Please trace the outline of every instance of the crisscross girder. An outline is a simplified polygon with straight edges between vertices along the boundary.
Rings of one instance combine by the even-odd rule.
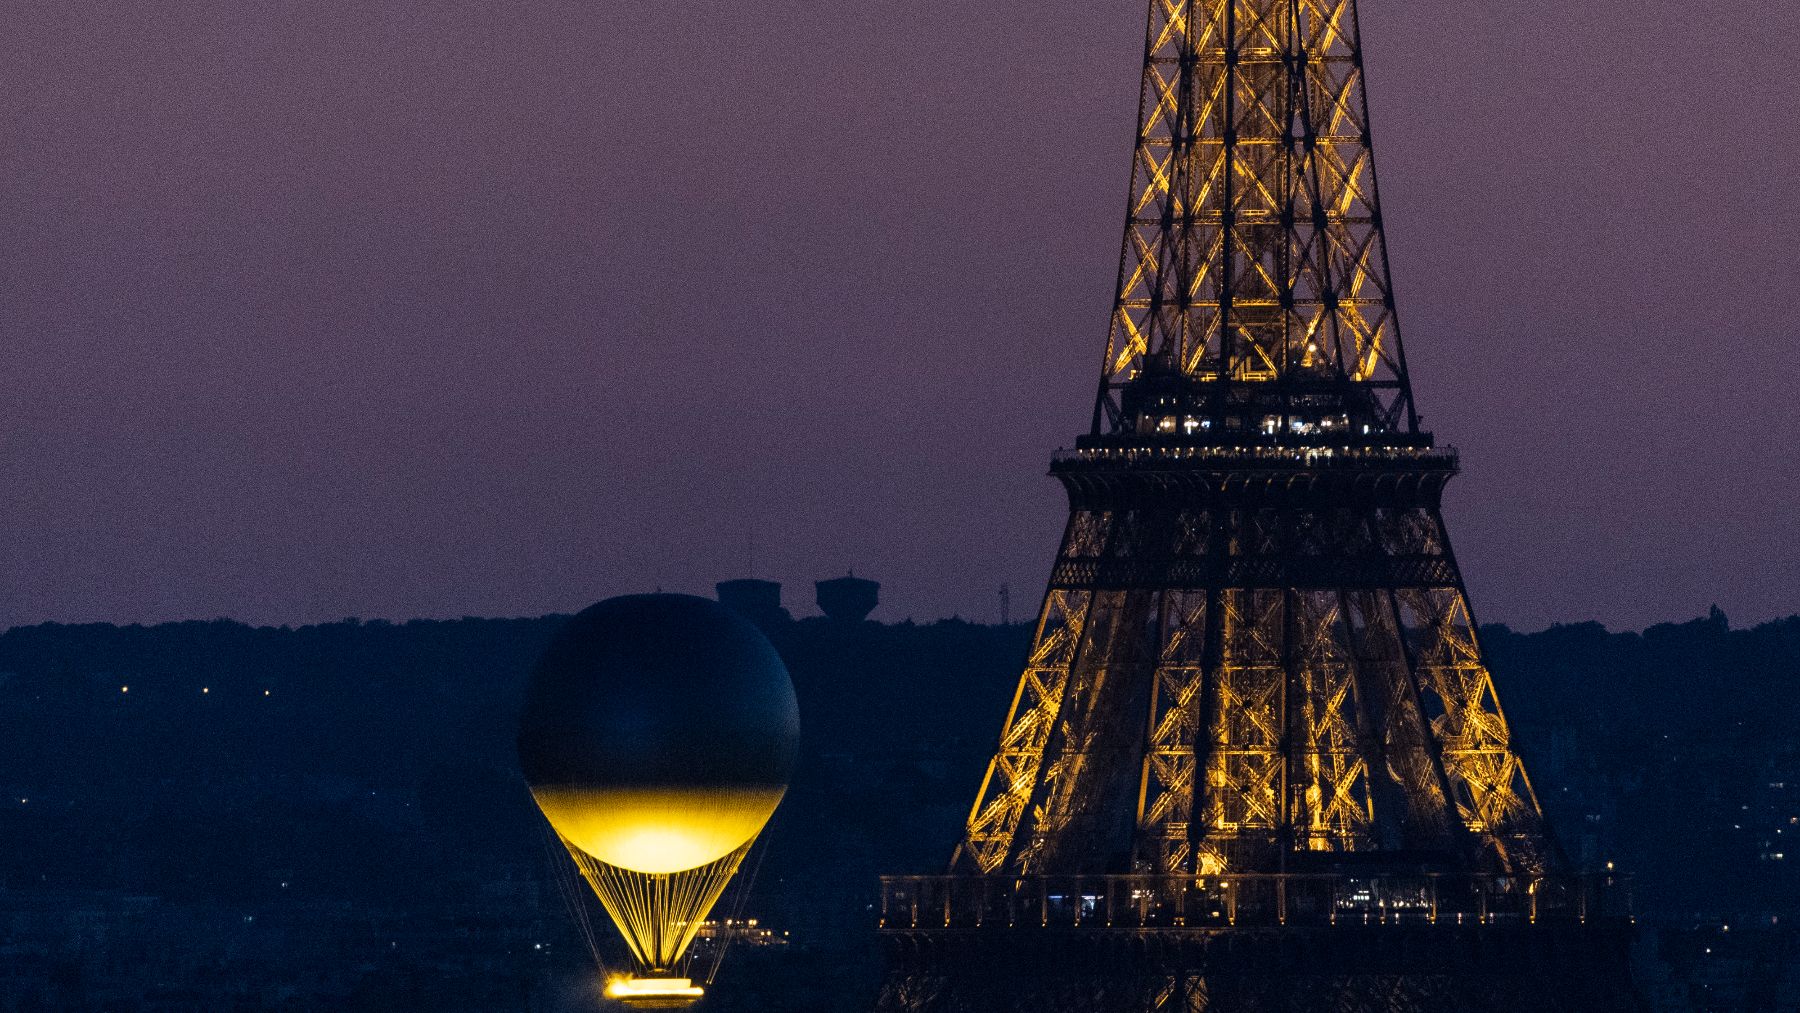
[[[1095,421],[1096,434],[1131,429],[1117,393],[1152,361],[1206,386],[1283,385],[1304,391],[1325,383],[1367,390],[1374,424],[1386,429],[1418,429],[1397,324],[1371,149],[1355,0],[1151,0],[1137,139],[1119,275]]]

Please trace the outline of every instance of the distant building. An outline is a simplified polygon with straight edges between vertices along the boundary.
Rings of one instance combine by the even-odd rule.
[[[816,602],[821,611],[832,620],[855,623],[865,620],[878,603],[879,582],[848,576],[816,582]]]
[[[781,583],[757,579],[738,579],[716,583],[717,599],[726,606],[761,627],[777,626],[791,621],[791,617],[781,604]]]

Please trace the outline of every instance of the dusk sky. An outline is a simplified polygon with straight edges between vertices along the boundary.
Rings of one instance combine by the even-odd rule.
[[[810,615],[813,580],[855,570],[884,583],[878,618],[997,617],[996,587],[1011,584],[1015,618],[1035,609],[1067,510],[1047,460],[1087,426],[1116,268],[1143,43],[1144,5],[1133,2],[408,2],[8,4],[0,64],[0,469],[0,624],[231,617],[259,623],[568,612],[610,594],[659,588],[697,592],[749,571],[786,582],[789,608]],[[1376,150],[1408,356],[1425,424],[1464,456],[1445,508],[1479,619],[1529,628],[1591,618],[1622,629],[1697,616],[1715,601],[1740,624],[1800,611],[1800,328],[1798,4],[1765,2],[1362,0]]]

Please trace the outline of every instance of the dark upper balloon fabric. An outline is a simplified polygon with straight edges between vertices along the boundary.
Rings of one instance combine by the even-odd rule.
[[[688,595],[654,594],[613,598],[590,607],[573,618],[548,647],[531,677],[518,738],[521,766],[530,785],[608,788],[675,786],[785,785],[796,760],[799,730],[798,709],[790,677],[777,653],[758,629],[717,602]]]

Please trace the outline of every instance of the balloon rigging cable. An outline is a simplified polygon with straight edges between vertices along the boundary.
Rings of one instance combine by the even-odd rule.
[[[546,859],[552,870],[552,877],[568,911],[575,922],[594,964],[603,975],[608,972],[607,964],[602,956],[589,914],[587,903],[588,890],[577,872],[573,871],[563,841],[555,831],[545,824],[542,837]]]
[[[601,862],[565,841],[566,847],[641,963],[650,972],[667,972],[679,962],[700,930],[703,918],[721,896],[752,845],[749,841],[719,860],[692,869],[666,874],[642,873]]]
[[[773,831],[772,825],[751,844],[755,854],[747,875],[739,877],[735,894],[730,905],[731,910],[721,923],[719,939],[711,963],[704,980],[706,986],[712,985],[721,966],[726,952],[735,936],[732,925],[740,922],[750,894],[759,875],[761,866],[768,852],[766,839]]]

